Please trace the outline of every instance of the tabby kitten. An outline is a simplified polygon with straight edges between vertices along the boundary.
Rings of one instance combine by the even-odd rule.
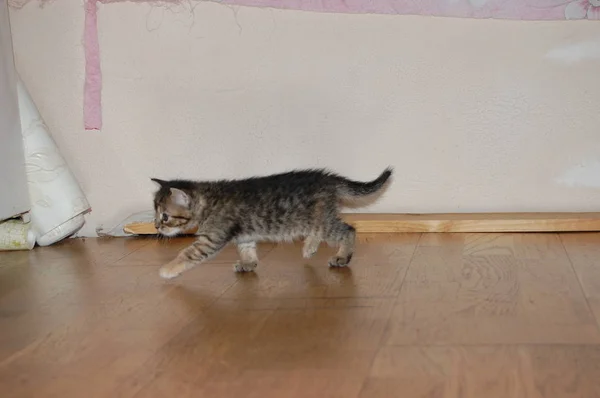
[[[317,250],[322,241],[339,247],[337,254],[329,260],[329,267],[347,267],[353,255],[355,239],[355,229],[341,220],[339,214],[340,207],[356,205],[380,192],[392,174],[392,169],[388,168],[376,179],[370,182],[353,181],[325,170],[304,170],[248,179],[199,182],[186,180],[165,181],[152,178],[160,186],[154,197],[155,225],[160,234],[170,237],[197,229],[197,240],[179,253],[177,257],[159,270],[162,278],[172,278],[214,256],[230,242],[236,244],[241,260],[234,265],[235,272],[253,271],[258,265],[256,241],[290,241],[304,237],[303,257],[310,258]]]

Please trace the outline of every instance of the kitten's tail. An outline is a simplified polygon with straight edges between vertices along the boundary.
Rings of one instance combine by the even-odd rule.
[[[361,182],[351,180],[341,177],[337,188],[338,194],[343,205],[346,206],[363,206],[371,203],[374,195],[379,193],[386,185],[393,172],[393,168],[387,167],[375,180],[368,182]]]

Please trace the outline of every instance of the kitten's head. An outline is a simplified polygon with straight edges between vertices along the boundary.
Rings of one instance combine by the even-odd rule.
[[[152,178],[151,180],[159,185],[159,190],[154,194],[155,227],[161,235],[171,237],[179,234],[192,233],[197,226],[193,216],[193,207],[192,198],[189,191],[179,188],[175,188],[171,182]]]

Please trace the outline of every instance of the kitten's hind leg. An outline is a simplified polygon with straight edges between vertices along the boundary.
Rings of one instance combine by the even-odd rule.
[[[240,256],[240,260],[234,264],[234,272],[253,272],[258,264],[258,259],[256,246],[256,242],[243,242],[241,243],[237,243],[238,252]]]
[[[195,266],[210,258],[214,257],[229,241],[229,237],[221,232],[205,233],[204,232],[199,234],[196,241],[181,251],[174,260],[160,268],[160,276],[166,279],[170,279]]]
[[[348,265],[352,258],[354,252],[356,233],[356,231],[354,227],[339,220],[336,221],[330,228],[327,238],[328,242],[339,245],[339,249],[336,255],[329,259],[329,267],[344,267]]]
[[[321,239],[314,235],[310,235],[305,238],[304,243],[303,249],[302,251],[303,257],[307,259],[313,256],[317,251],[321,242]]]

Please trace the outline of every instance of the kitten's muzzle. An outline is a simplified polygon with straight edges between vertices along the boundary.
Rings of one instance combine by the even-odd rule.
[[[167,237],[173,237],[179,234],[182,231],[178,228],[174,228],[162,226],[160,226],[157,229],[160,234]]]

